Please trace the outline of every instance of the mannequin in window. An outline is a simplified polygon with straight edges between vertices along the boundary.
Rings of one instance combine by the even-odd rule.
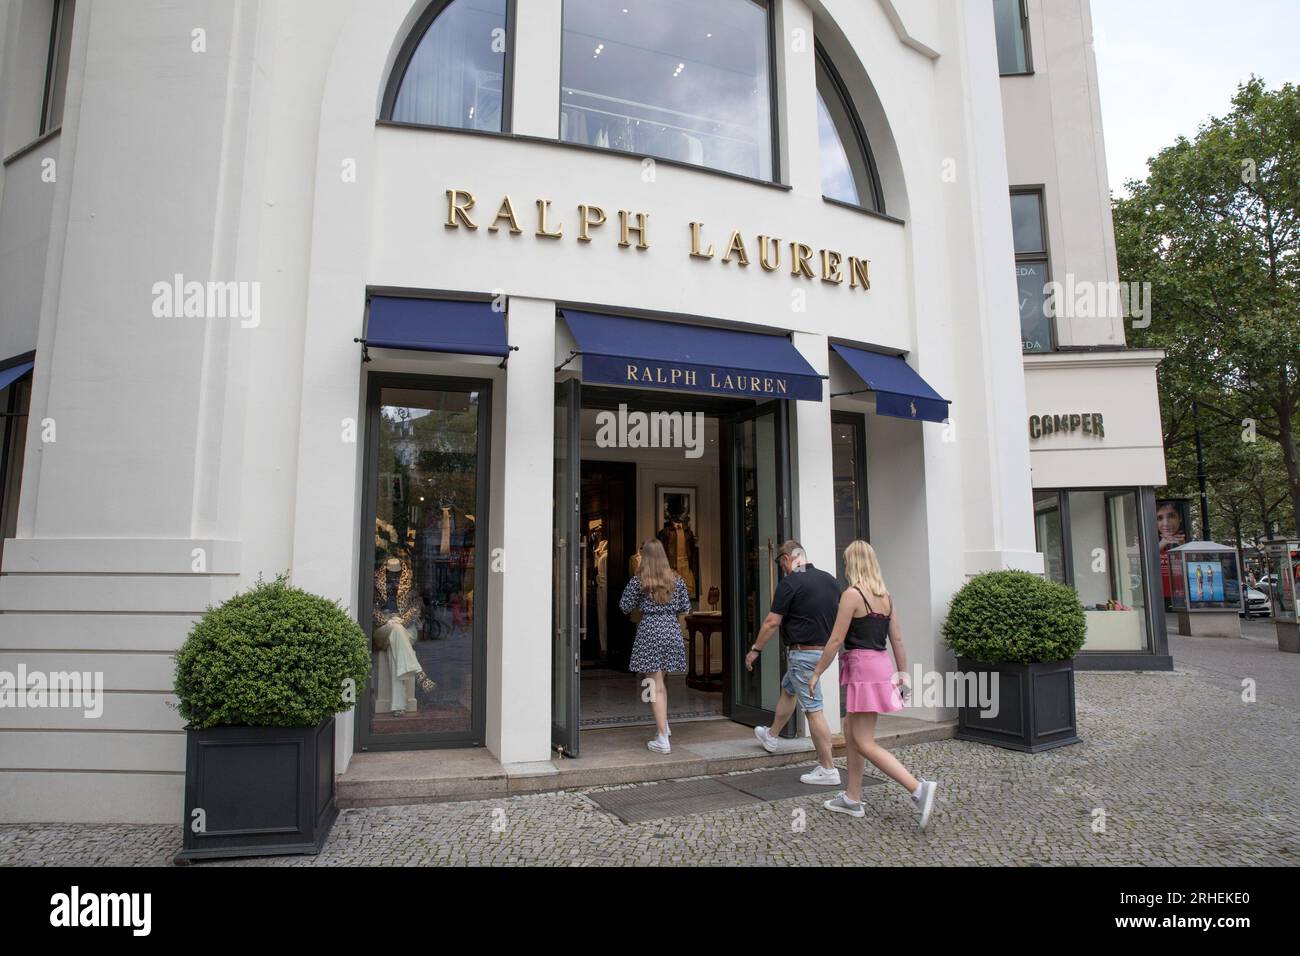
[[[434,685],[426,675],[413,647],[422,617],[420,597],[413,587],[414,577],[409,556],[400,549],[380,563],[375,575],[375,586],[372,641],[376,651],[387,655],[389,674],[389,687],[392,713],[398,714],[415,709],[415,701],[409,698],[406,678],[413,676],[415,682],[426,689],[432,689]]]

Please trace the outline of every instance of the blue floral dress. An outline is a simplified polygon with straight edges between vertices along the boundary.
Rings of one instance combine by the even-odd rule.
[[[637,629],[628,669],[635,673],[648,674],[660,671],[667,673],[686,673],[687,665],[683,636],[676,617],[680,614],[690,613],[691,607],[688,592],[681,578],[677,578],[671,600],[665,604],[659,604],[642,591],[639,577],[633,577],[628,583],[619,602],[620,609],[627,614],[639,609],[643,613]]]

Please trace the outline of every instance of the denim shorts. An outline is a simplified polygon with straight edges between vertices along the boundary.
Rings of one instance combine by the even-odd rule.
[[[787,655],[787,669],[782,681],[782,689],[797,697],[800,708],[806,713],[814,713],[823,709],[823,700],[819,681],[816,693],[810,693],[809,682],[822,655],[821,650],[790,650]]]

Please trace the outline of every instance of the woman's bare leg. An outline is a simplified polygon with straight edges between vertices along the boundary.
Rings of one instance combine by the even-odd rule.
[[[857,747],[872,764],[892,779],[904,786],[910,793],[915,792],[919,782],[890,752],[875,741],[874,736],[877,714],[873,713],[855,713],[852,726]]]
[[[653,692],[651,700],[651,707],[659,734],[666,735],[668,731],[667,712],[667,692],[664,672],[660,671],[649,675],[653,682]]]
[[[858,748],[854,732],[857,715],[850,713],[845,715],[844,730],[844,735],[846,746],[848,779],[845,790],[846,799],[856,802],[861,802],[862,781],[865,768],[865,754]]]

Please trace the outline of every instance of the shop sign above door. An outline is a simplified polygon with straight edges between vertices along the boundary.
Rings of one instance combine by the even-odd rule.
[[[734,229],[724,244],[710,241],[704,222],[689,222],[689,247],[683,246],[691,258],[716,261],[743,269],[756,260],[762,271],[772,273],[786,270],[790,276],[865,291],[870,290],[870,260],[796,241],[787,242],[778,237],[762,234],[749,238]],[[446,194],[446,229],[476,231],[486,222],[486,232],[495,233],[505,230],[516,236],[524,233],[518,208],[508,195],[503,198],[491,219],[476,211],[477,201],[471,192],[461,189],[447,189]],[[617,213],[618,246],[643,252],[650,248],[650,213],[619,209]],[[579,204],[567,227],[578,242],[592,242],[594,232],[608,226],[610,217],[602,207],[590,204]],[[553,209],[551,200],[536,199],[533,236],[538,239],[562,240],[566,233],[565,217]]]

